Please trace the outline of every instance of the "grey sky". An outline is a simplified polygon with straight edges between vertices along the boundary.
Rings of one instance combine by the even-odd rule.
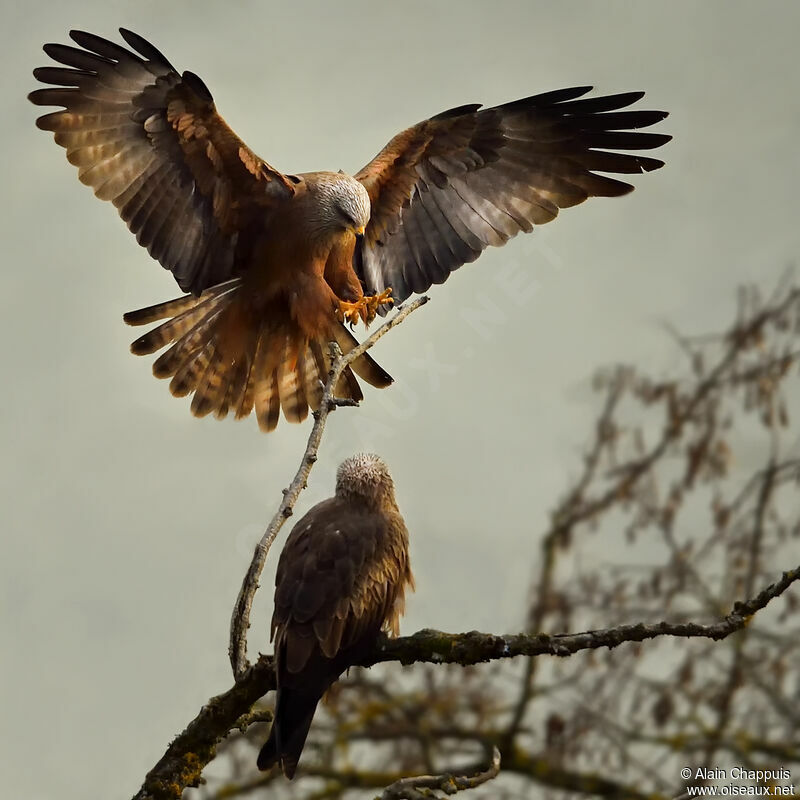
[[[634,179],[638,190],[624,199],[592,201],[462,269],[431,295],[433,301],[372,351],[397,381],[384,393],[367,387],[363,408],[336,412],[299,512],[331,492],[337,460],[357,449],[376,450],[390,463],[411,533],[418,592],[409,601],[404,631],[425,627],[507,630],[518,629],[538,531],[576,466],[596,406],[586,378],[600,364],[637,359],[666,368],[678,360],[659,325],[666,318],[688,332],[712,329],[730,318],[736,284],[754,280],[769,287],[800,252],[796,187],[800,171],[797,39],[800,5],[795,2],[512,2],[294,3],[127,2],[15,3],[2,0],[3,37],[3,288],[0,299],[6,403],[0,424],[4,547],[0,567],[2,629],[0,785],[8,798],[128,798],[171,738],[209,696],[231,684],[225,643],[230,610],[253,545],[296,466],[309,428],[282,423],[271,436],[260,435],[254,421],[197,420],[127,347],[136,334],[121,323],[123,312],[179,295],[172,278],[140,249],[112,210],[83,187],[50,136],[34,129],[35,110],[23,98],[34,85],[30,70],[48,61],[39,48],[77,26],[111,37],[121,24],[151,39],[179,67],[200,73],[229,123],[253,149],[282,170],[359,169],[396,131],[445,108],[468,102],[495,103],[570,85],[592,83],[602,92],[646,89],[645,106],[672,112],[658,130],[674,134],[663,170]],[[252,650],[267,650],[274,552],[251,630]]]

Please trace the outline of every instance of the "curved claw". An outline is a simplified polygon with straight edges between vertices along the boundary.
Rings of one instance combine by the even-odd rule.
[[[374,319],[380,306],[393,303],[392,288],[388,288],[379,294],[370,296],[364,296],[358,302],[339,301],[339,312],[341,316],[340,320],[354,328],[360,319],[368,326]]]
[[[341,321],[354,329],[357,323],[366,316],[366,311],[363,300],[355,303],[344,301],[339,301],[339,312],[341,316]]]
[[[372,322],[377,314],[378,308],[385,304],[393,304],[392,291],[391,286],[379,294],[371,296],[366,296],[364,299],[366,310],[366,315],[365,322],[368,326]]]

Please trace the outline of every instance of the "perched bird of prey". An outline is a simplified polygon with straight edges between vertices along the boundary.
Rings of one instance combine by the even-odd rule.
[[[409,563],[407,530],[395,500],[393,481],[387,467],[378,456],[361,454],[345,460],[338,469],[335,496],[316,505],[295,525],[285,545],[278,564],[272,625],[277,681],[277,699],[270,737],[258,755],[258,768],[265,771],[278,762],[287,778],[293,777],[319,700],[340,674],[363,657],[374,644],[381,629],[397,636],[399,619],[405,607],[405,588],[415,586]]]
[[[624,110],[643,96],[642,91],[585,98],[591,87],[567,88],[484,109],[476,104],[449,109],[398,134],[355,176],[332,172],[284,174],[255,154],[223,121],[204,82],[192,72],[179,73],[155,47],[131,30],[119,30],[128,48],[83,31],[69,32],[77,47],[47,43],[45,53],[64,66],[38,67],[33,75],[48,86],[28,95],[35,105],[64,107],[37,119],[38,127],[51,132],[97,197],[112,201],[136,238],[174,277],[186,296],[126,314],[125,322],[138,326],[166,319],[131,344],[134,354],[149,354],[168,348],[153,364],[154,375],[171,379],[170,390],[179,397],[194,392],[190,410],[196,415],[247,416],[254,407],[260,428],[272,431],[280,414],[297,423],[319,404],[329,364],[327,343],[335,340],[346,353],[357,343],[344,323],[369,322],[377,311],[444,281],[458,266],[476,259],[484,249],[555,218],[559,210],[594,196],[619,196],[633,190],[630,184],[600,173],[634,174],[659,169],[663,161],[617,150],[638,151],[659,147],[670,139],[668,135],[634,131],[662,121],[665,111]],[[393,379],[366,354],[352,363],[354,373],[375,387],[388,386]],[[362,390],[349,368],[336,388],[340,396],[360,401]]]

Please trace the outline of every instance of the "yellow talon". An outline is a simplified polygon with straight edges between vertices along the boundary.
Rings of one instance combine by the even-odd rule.
[[[380,306],[386,304],[391,304],[394,302],[391,296],[392,292],[392,288],[388,288],[379,294],[371,296],[365,296],[356,302],[339,301],[339,309],[342,321],[354,328],[360,319],[364,321],[365,325],[369,325],[374,319]]]
[[[366,313],[365,322],[368,326],[374,319],[380,306],[386,304],[393,304],[394,300],[391,296],[392,292],[391,286],[379,294],[365,297],[364,300],[366,308]]]
[[[352,303],[345,301],[339,301],[339,309],[341,316],[341,321],[349,325],[352,329],[364,315],[363,301]]]

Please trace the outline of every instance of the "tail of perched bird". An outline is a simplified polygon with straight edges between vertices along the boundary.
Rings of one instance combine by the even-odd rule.
[[[339,675],[334,675],[322,685],[308,685],[301,687],[283,687],[278,694],[272,727],[267,741],[260,750],[257,761],[258,770],[265,771],[278,764],[286,778],[293,779],[318,704],[328,687]]]
[[[266,309],[257,309],[242,295],[240,279],[233,279],[210,288],[198,296],[189,295],[125,314],[125,323],[137,326],[165,320],[132,343],[131,350],[136,355],[151,354],[168,347],[153,363],[153,374],[159,378],[171,378],[170,389],[173,395],[182,397],[192,393],[191,412],[200,418],[213,412],[218,419],[233,413],[237,419],[248,416],[254,407],[260,429],[268,433],[276,427],[281,411],[289,422],[302,422],[310,409],[318,409],[331,364],[328,343],[335,340],[343,352],[348,352],[358,343],[343,325],[334,322],[329,332],[310,340],[291,318],[285,304],[275,303]],[[353,372],[372,385],[381,388],[390,385],[393,379],[367,354],[363,354],[344,371],[336,387],[337,397],[360,401],[363,395]]]
[[[317,706],[328,690],[347,669],[367,655],[375,641],[382,619],[372,620],[356,639],[348,636],[348,623],[343,616],[337,625],[338,631],[334,636],[335,648],[320,647],[316,637],[325,624],[319,619],[313,633],[303,645],[305,660],[299,670],[291,662],[297,659],[298,643],[292,632],[284,632],[275,639],[276,669],[279,684],[272,725],[268,739],[259,752],[257,766],[259,770],[265,771],[278,764],[286,778],[293,778],[310,729]],[[407,552],[403,557],[404,563],[398,571],[398,587],[391,588],[390,594],[403,594],[405,580],[414,586],[410,574],[400,574],[407,570]],[[396,610],[390,602],[388,613],[397,615],[388,623],[395,628],[403,603],[402,598]],[[343,639],[349,643],[339,649]],[[331,656],[324,654],[327,649]]]

